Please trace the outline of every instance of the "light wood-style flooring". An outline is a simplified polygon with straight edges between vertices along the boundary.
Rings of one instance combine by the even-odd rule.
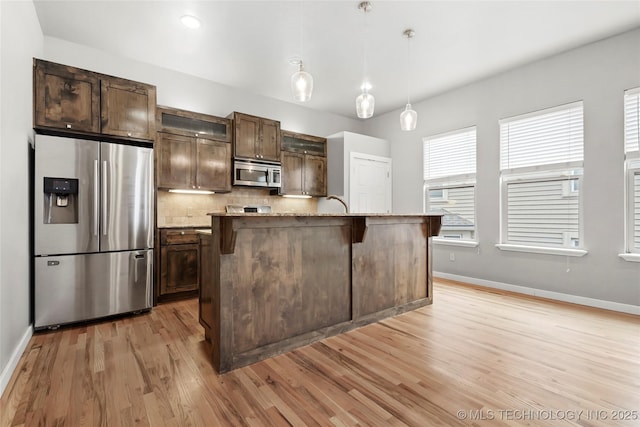
[[[640,426],[640,317],[542,300],[437,280],[434,289],[434,304],[219,376],[208,362],[208,346],[198,323],[197,299],[157,305],[150,313],[34,335],[0,401],[0,426],[326,426],[384,426],[527,425]]]

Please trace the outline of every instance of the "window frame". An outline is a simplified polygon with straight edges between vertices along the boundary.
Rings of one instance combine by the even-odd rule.
[[[584,243],[584,215],[582,191],[578,193],[578,237],[580,244],[577,248],[572,246],[563,247],[559,247],[539,245],[529,245],[518,243],[514,243],[507,240],[508,232],[508,205],[507,200],[509,183],[522,183],[533,182],[578,180],[578,189],[583,190],[583,168],[579,162],[561,164],[544,171],[532,171],[530,167],[527,171],[520,172],[511,170],[509,173],[505,173],[501,176],[500,207],[500,242],[497,247],[503,250],[510,250],[526,252],[544,253],[574,256],[582,256],[587,253]]]
[[[503,132],[502,126],[518,121],[546,115],[551,113],[573,109],[579,106],[582,110],[582,148],[584,154],[584,106],[583,100],[556,106],[502,119],[499,121],[500,149],[501,156],[500,163],[500,232],[499,243],[495,245],[499,250],[569,256],[583,256],[587,254],[585,242],[583,197],[584,193],[583,177],[584,173],[584,155],[582,160],[564,161],[533,165],[514,167],[506,167],[509,162],[502,158],[504,152],[510,151],[502,145],[508,143],[502,139]],[[565,236],[563,231],[563,240],[570,244],[564,247],[527,244],[509,241],[508,190],[509,183],[516,183],[571,180],[569,179],[577,179],[577,188],[571,184],[563,185],[563,197],[572,197],[572,193],[577,190],[578,204],[578,248],[571,246],[573,238]]]
[[[640,262],[640,247],[635,247],[635,176],[640,176],[640,87],[625,90],[623,98],[624,134],[623,143],[625,155],[624,168],[625,185],[624,208],[624,253],[618,254],[623,260],[634,262]],[[628,96],[632,97],[632,106],[636,108],[635,113],[627,110]],[[628,121],[629,116],[633,117],[633,122]],[[633,139],[629,140],[631,133]],[[636,144],[632,144],[635,139]]]
[[[640,156],[633,156],[625,161],[625,245],[625,252],[628,254],[636,254],[640,255],[640,247],[635,247],[635,201],[635,176],[640,176]]]
[[[429,197],[428,192],[431,190],[443,190],[443,197],[437,201],[444,201],[449,200],[451,189],[469,187],[473,187],[474,239],[452,238],[447,238],[443,236],[434,236],[432,241],[437,244],[468,247],[477,247],[479,244],[478,235],[477,212],[476,172],[443,176],[439,176],[435,178],[424,178],[424,171],[426,167],[423,160],[423,213],[431,212],[429,204]],[[429,141],[461,134],[473,131],[475,136],[474,140],[475,158],[474,170],[477,170],[477,126],[474,125],[426,137],[423,138],[423,159],[426,157],[424,151]]]

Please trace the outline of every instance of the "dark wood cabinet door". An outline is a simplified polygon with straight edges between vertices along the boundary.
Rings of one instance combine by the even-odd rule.
[[[274,120],[262,119],[261,124],[261,133],[259,153],[262,160],[280,161],[280,142],[281,138],[280,123]]]
[[[76,131],[96,133],[100,133],[100,80],[96,74],[71,67],[36,59],[34,63],[34,128],[40,128],[44,127],[64,129],[70,131]]]
[[[102,134],[148,140],[155,140],[155,133],[156,90],[155,86],[109,76],[101,81],[101,124]]]
[[[195,146],[193,138],[163,133],[158,133],[157,143],[155,149],[156,157],[157,179],[157,186],[160,188],[193,189],[195,185],[193,181],[195,164]]]
[[[303,178],[305,194],[313,196],[327,196],[326,169],[326,158],[321,156],[306,155],[304,165],[304,176]]]
[[[327,140],[326,138],[303,134],[300,134],[282,129],[281,134],[281,141],[280,146],[282,151],[298,152],[300,153],[321,156],[326,156],[326,146]]]
[[[258,157],[257,146],[260,136],[260,118],[238,113],[234,113],[234,127],[235,131],[234,136],[234,156],[254,159]]]
[[[225,142],[215,141],[204,139],[196,139],[196,169],[195,184],[197,189],[219,191],[231,191],[231,144]]]
[[[164,106],[158,106],[156,109],[156,131],[169,133],[186,136],[227,142],[232,143],[232,128],[230,119]]]
[[[199,244],[188,244],[186,245],[169,245],[161,247],[161,262],[160,295],[196,290],[199,288],[199,281],[200,277],[199,266]]]
[[[282,152],[281,160],[282,162],[282,181],[281,194],[290,195],[299,195],[304,194],[303,180],[304,176],[303,172],[304,164],[304,155],[298,153]]]

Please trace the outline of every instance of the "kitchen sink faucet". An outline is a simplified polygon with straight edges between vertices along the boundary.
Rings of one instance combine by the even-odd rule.
[[[334,199],[338,201],[343,205],[345,209],[345,213],[349,213],[349,209],[348,206],[345,201],[341,198],[337,196],[333,195],[330,195],[325,198],[328,200]]]

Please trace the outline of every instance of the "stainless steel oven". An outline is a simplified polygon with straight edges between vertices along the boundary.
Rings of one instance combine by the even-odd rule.
[[[271,188],[277,188],[281,187],[281,165],[276,163],[262,162],[254,162],[235,160],[234,165],[233,185],[253,186]]]

